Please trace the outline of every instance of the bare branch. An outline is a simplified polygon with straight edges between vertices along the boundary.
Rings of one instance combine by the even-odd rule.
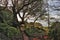
[[[0,4],[2,4],[2,6],[0,5],[0,7],[4,7],[1,10],[3,10],[6,9],[8,5],[8,0],[5,0],[4,2],[3,0],[0,0],[1,3]],[[3,1],[3,2],[2,1]]]
[[[18,13],[26,6],[30,5],[31,4],[36,1],[37,0],[30,2],[28,2],[28,4],[23,5],[21,9],[20,7],[17,12]]]
[[[38,18],[44,15],[43,12],[42,14],[35,18],[34,23],[35,23]]]

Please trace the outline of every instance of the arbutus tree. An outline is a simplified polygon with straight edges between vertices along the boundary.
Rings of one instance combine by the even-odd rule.
[[[21,22],[24,23],[26,17],[26,20],[29,15],[34,16],[38,16],[36,15],[42,16],[43,15],[45,11],[43,7],[43,0],[0,0],[3,2],[1,3],[4,8],[8,8],[11,12],[12,11],[14,18],[12,18],[16,21],[18,21],[17,18],[17,13],[21,19]],[[22,12],[23,13],[21,13],[21,12]],[[22,17],[21,15],[22,14]]]
[[[35,18],[35,21],[34,22],[40,17],[43,15],[44,15],[45,11],[43,7],[43,0],[1,0],[0,2],[3,2],[1,3],[0,3],[4,8],[2,10],[6,8],[10,10],[13,14],[13,26],[18,27],[20,28],[19,29],[21,29],[21,27],[22,27],[24,26],[22,26],[20,27],[20,25],[24,24],[23,25],[24,25],[26,20],[28,19],[29,15],[32,16],[36,17]],[[21,19],[21,22],[18,21],[17,14],[18,14],[20,19]],[[22,28],[22,30],[19,31],[24,31],[24,29]],[[22,14],[22,15],[21,16],[21,14]]]
[[[37,16],[37,17],[37,18],[43,15],[44,11],[42,8],[43,4],[42,6],[43,2],[42,0],[37,0],[39,1],[35,0],[11,0],[11,4],[13,5],[9,6],[12,8],[10,8],[13,14],[13,18],[14,16],[13,20],[16,22],[18,22],[17,15],[18,14],[21,20],[21,24],[24,24],[25,21],[29,15],[33,16]],[[38,16],[36,15],[40,15]],[[9,5],[9,4],[8,3],[8,5]],[[21,14],[22,14],[22,15],[21,16]]]

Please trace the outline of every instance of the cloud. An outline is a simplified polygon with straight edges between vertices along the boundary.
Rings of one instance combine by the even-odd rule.
[[[49,8],[49,13],[52,15],[56,15],[60,13],[60,11],[59,11],[55,9],[60,9],[60,0],[49,0],[48,3],[50,7]]]

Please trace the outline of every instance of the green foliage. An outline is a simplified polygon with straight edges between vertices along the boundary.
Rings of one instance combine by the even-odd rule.
[[[45,31],[42,29],[40,29],[34,27],[26,29],[26,33],[31,36],[34,37],[42,35],[44,35]]]
[[[11,23],[13,19],[13,15],[12,12],[7,9],[5,10],[0,11],[0,17],[2,18],[3,22],[8,24],[11,25],[13,24]]]
[[[56,22],[52,23],[52,24],[49,34],[50,37],[56,39],[56,38],[60,39],[59,36],[60,38],[59,34],[60,36],[60,22]]]
[[[0,26],[0,32],[4,33],[5,35],[11,38],[12,37],[18,35],[20,31],[17,29],[8,25],[4,23],[1,23]]]
[[[1,16],[0,20],[2,17],[3,24],[1,21],[0,24],[0,32],[6,35],[7,37],[12,38],[14,36],[18,36],[20,33],[19,29],[16,28],[10,25],[12,25],[13,16],[12,12],[11,12],[7,9],[5,10],[1,10],[0,13],[0,18]]]

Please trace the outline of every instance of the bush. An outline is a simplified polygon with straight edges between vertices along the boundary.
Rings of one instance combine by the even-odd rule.
[[[43,35],[45,34],[45,31],[42,29],[40,29],[34,27],[26,29],[26,32],[29,36],[33,37]]]
[[[14,36],[18,35],[20,31],[16,28],[10,26],[4,23],[0,23],[0,32],[4,33],[4,34],[10,38],[12,38]]]

